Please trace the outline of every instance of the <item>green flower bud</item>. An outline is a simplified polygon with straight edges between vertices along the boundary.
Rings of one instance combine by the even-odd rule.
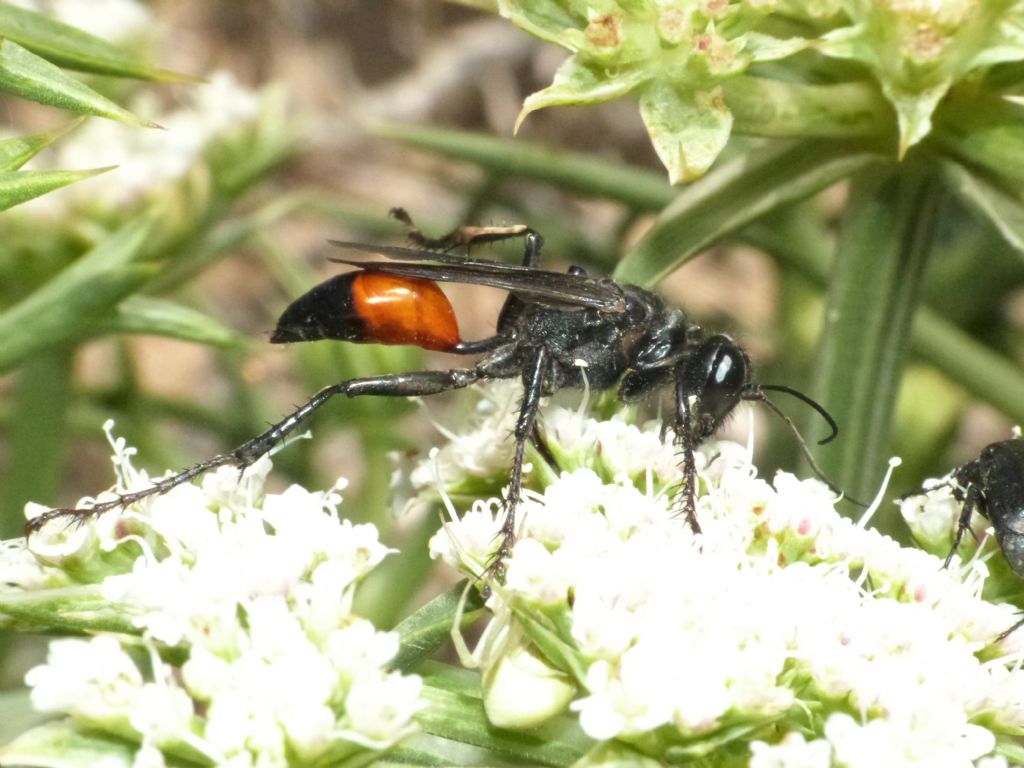
[[[577,688],[569,676],[553,667],[536,652],[532,645],[520,645],[499,656],[494,665],[485,671],[483,680],[484,704],[488,719],[495,726],[512,729],[524,729],[536,726],[562,712],[576,694]]]

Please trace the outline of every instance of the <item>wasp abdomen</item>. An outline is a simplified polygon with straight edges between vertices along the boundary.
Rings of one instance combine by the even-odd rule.
[[[408,344],[431,350],[449,351],[461,342],[454,312],[446,296],[433,281],[366,271],[341,274],[315,287],[295,301],[282,314],[271,340],[276,343],[333,339],[359,343]]]

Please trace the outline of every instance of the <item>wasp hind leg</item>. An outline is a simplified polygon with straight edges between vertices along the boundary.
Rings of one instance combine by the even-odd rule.
[[[410,215],[403,207],[393,207],[388,214],[406,226],[408,240],[418,246],[429,250],[448,251],[460,246],[468,248],[472,245],[495,242],[527,236],[534,231],[525,225],[491,226],[481,226],[465,225],[457,227],[439,238],[429,238],[415,225]],[[528,263],[524,266],[535,266],[535,264]]]
[[[132,505],[152,496],[163,494],[209,471],[222,466],[234,466],[244,470],[282,441],[305,419],[337,394],[352,397],[372,395],[402,397],[426,396],[466,387],[484,377],[475,369],[462,368],[443,371],[419,371],[354,379],[326,387],[303,405],[265,431],[230,452],[218,455],[178,473],[154,482],[147,488],[122,494],[113,499],[82,508],[59,508],[46,511],[26,523],[26,535],[34,533],[53,520],[65,519],[69,523],[81,523],[110,511]]]

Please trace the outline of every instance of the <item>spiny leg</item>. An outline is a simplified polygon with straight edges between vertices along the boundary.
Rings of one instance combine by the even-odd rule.
[[[1024,626],[1024,618],[1022,618],[1019,620],[1009,628],[996,637],[996,642],[1002,641],[1011,634],[1022,626]]]
[[[974,483],[968,485],[963,501],[963,506],[958,521],[958,526],[951,549],[944,561],[943,568],[948,568],[965,532],[971,530],[970,525],[974,511],[982,501],[981,493]]]
[[[425,396],[466,387],[483,377],[476,369],[452,369],[447,371],[420,371],[353,379],[324,388],[306,403],[267,430],[230,452],[218,455],[174,475],[154,482],[150,487],[120,495],[114,499],[97,503],[90,507],[52,509],[37,516],[26,523],[26,535],[35,532],[52,520],[66,518],[70,522],[81,522],[115,509],[134,504],[151,496],[165,493],[177,486],[218,467],[232,465],[244,470],[282,441],[307,417],[336,395],[352,397],[371,395],[402,397]]]
[[[540,456],[556,474],[561,472],[560,466],[538,424],[535,421],[531,434],[530,441]]]
[[[525,236],[533,231],[526,225],[492,226],[481,226],[465,225],[457,227],[439,238],[429,238],[416,227],[410,215],[404,208],[395,207],[390,210],[389,215],[401,222],[407,227],[409,240],[420,247],[432,250],[448,251],[460,246],[468,247],[474,244],[494,242]]]
[[[684,489],[683,512],[692,531],[696,534],[701,533],[701,528],[697,519],[696,510],[697,474],[695,455],[695,447],[696,439],[693,427],[693,416],[689,397],[686,392],[681,376],[677,382],[676,393],[677,404],[676,439],[683,453],[683,467]]]
[[[507,496],[505,500],[505,516],[499,532],[500,542],[492,562],[488,568],[487,575],[492,577],[502,574],[505,560],[509,555],[516,540],[516,507],[521,497],[523,468],[526,442],[532,436],[545,381],[549,373],[550,361],[546,348],[540,347],[524,376],[524,393],[514,431],[515,449]]]

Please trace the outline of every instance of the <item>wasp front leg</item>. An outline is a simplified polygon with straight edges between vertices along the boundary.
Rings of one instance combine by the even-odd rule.
[[[971,528],[971,523],[974,512],[982,502],[982,497],[977,485],[970,483],[962,499],[963,505],[958,520],[957,530],[951,548],[944,561],[943,568],[948,568],[963,538],[966,531],[974,532]]]
[[[517,538],[516,508],[521,499],[526,442],[534,435],[537,414],[545,383],[550,373],[550,356],[546,348],[539,347],[524,376],[524,393],[514,431],[514,456],[507,494],[504,501],[504,518],[498,534],[500,541],[486,575],[493,577],[503,575],[505,561],[510,554]]]

